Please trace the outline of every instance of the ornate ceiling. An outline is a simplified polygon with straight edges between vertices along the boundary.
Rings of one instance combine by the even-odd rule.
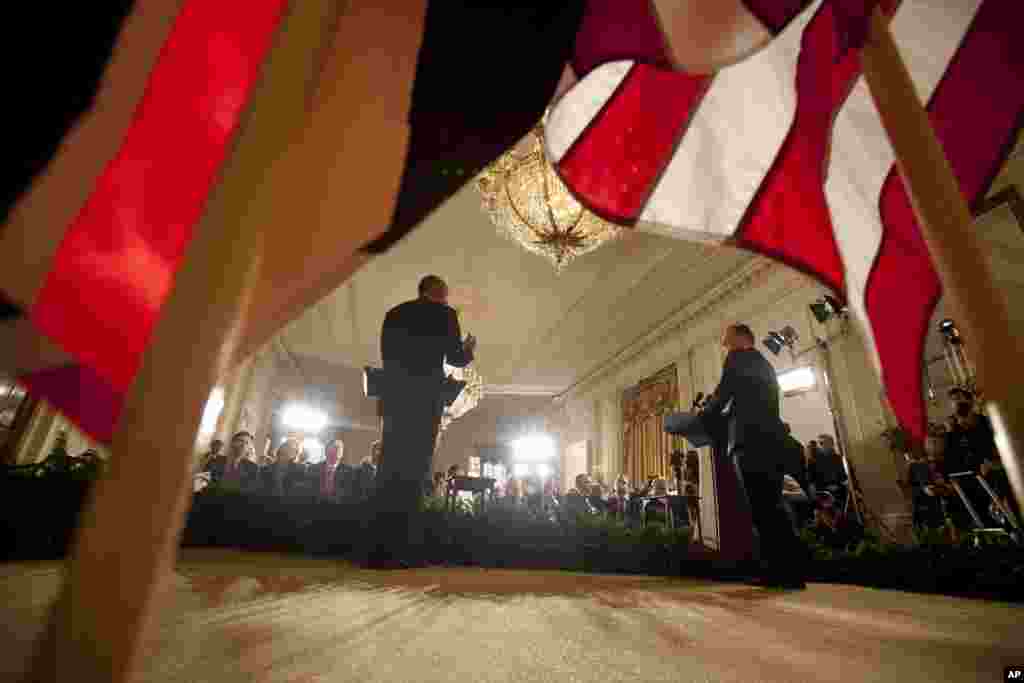
[[[282,338],[294,352],[353,367],[379,363],[378,336],[386,309],[415,296],[418,279],[431,272],[446,278],[450,286],[450,303],[459,308],[464,333],[473,332],[479,339],[478,366],[491,393],[530,394],[560,392],[752,258],[737,250],[678,241],[638,230],[570,264],[561,275],[556,275],[549,263],[499,235],[483,210],[478,194],[468,185],[403,241],[376,258],[282,333]]]

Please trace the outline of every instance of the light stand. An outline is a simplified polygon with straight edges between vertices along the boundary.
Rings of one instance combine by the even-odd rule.
[[[821,369],[826,389],[825,393],[828,411],[831,416],[836,437],[836,445],[847,476],[847,493],[843,511],[844,516],[849,516],[851,510],[860,524],[866,526],[865,521],[870,519],[890,540],[896,537],[883,520],[872,512],[866,503],[852,464],[848,457],[848,439],[839,401],[835,398],[832,380],[833,372],[830,346],[834,338],[823,339],[816,336],[814,345],[799,352],[793,351],[798,336],[791,326],[786,326],[779,332],[772,332],[764,342],[767,347],[777,354],[783,347],[787,348],[792,362],[812,351],[818,351],[821,359]],[[838,317],[844,322],[840,335],[845,332],[846,315],[832,299],[826,302],[826,315],[822,317],[812,304],[812,311],[819,322],[823,324],[831,317]],[[777,344],[770,344],[768,340],[773,340]]]

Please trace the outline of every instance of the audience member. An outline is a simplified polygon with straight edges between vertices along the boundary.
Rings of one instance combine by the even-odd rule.
[[[818,483],[819,478],[818,475],[817,464],[818,454],[820,449],[816,440],[810,440],[807,444],[804,453],[804,469],[806,480],[808,485],[806,490],[813,504],[817,506],[817,496],[819,488]]]
[[[816,472],[818,479],[819,488],[829,488],[843,485],[846,481],[846,475],[841,456],[836,452],[834,438],[826,433],[818,436],[819,449],[816,460]]]
[[[301,441],[295,436],[288,436],[277,450],[273,467],[273,494],[282,496],[288,493],[295,478],[295,473],[302,450]]]
[[[784,448],[785,452],[783,472],[793,477],[799,484],[802,489],[806,490],[808,486],[804,453],[805,451],[804,446],[792,435],[789,423],[783,423],[785,434]]]
[[[213,439],[210,444],[209,451],[201,457],[199,470],[207,470],[208,467],[211,461],[222,454],[223,446],[223,441],[219,439]]]
[[[813,505],[809,497],[798,481],[792,476],[788,474],[783,475],[783,504],[795,530],[799,530],[806,525],[810,518]]]
[[[336,469],[343,459],[344,455],[344,444],[342,440],[336,437],[328,446],[325,453],[325,457],[320,472],[320,495],[322,499],[333,499],[335,492],[335,479]]]
[[[223,483],[238,487],[244,491],[253,491],[259,487],[259,469],[253,459],[255,454],[254,437],[250,432],[241,431],[232,436],[225,465],[219,480]]]

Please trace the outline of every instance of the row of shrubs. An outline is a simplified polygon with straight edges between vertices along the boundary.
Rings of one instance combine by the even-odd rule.
[[[422,562],[509,568],[528,568],[726,578],[744,574],[744,567],[730,566],[714,560],[689,543],[689,529],[669,529],[655,522],[639,530],[617,520],[594,517],[556,520],[520,509],[490,507],[484,515],[465,507],[453,513],[445,512],[443,500],[427,499],[420,515],[425,541],[420,550]],[[1024,550],[1007,542],[950,543],[939,534],[923,535],[912,546],[887,543],[870,533],[855,545],[839,549],[820,544],[811,532],[804,533],[810,556],[810,580],[925,592],[1015,600],[1024,600]],[[325,504],[315,500],[255,496],[213,487],[195,496],[181,543],[186,546],[215,546],[343,558],[360,557],[360,540],[367,538],[368,505],[356,503]],[[31,478],[0,478],[0,557],[7,559],[57,559],[64,555],[90,482],[66,472]]]

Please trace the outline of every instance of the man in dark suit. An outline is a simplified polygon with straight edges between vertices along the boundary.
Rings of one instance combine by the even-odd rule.
[[[720,415],[727,411],[729,451],[741,475],[754,523],[760,538],[762,585],[787,588],[804,588],[802,556],[807,552],[796,535],[783,506],[782,494],[786,449],[786,432],[780,417],[780,392],[775,370],[763,355],[754,348],[755,338],[750,328],[743,324],[733,324],[726,329],[722,343],[728,351],[720,384],[704,408],[709,415]]]
[[[376,479],[375,540],[377,546],[371,557],[371,564],[382,566],[404,566],[409,547],[417,543],[418,530],[413,528],[414,514],[424,489],[423,482],[429,477],[443,405],[441,390],[444,377],[443,363],[462,368],[472,361],[476,342],[472,334],[463,341],[456,311],[447,305],[448,289],[442,278],[430,274],[419,281],[419,298],[397,305],[386,314],[381,333],[381,350],[386,386],[382,398],[383,428],[382,452]]]

